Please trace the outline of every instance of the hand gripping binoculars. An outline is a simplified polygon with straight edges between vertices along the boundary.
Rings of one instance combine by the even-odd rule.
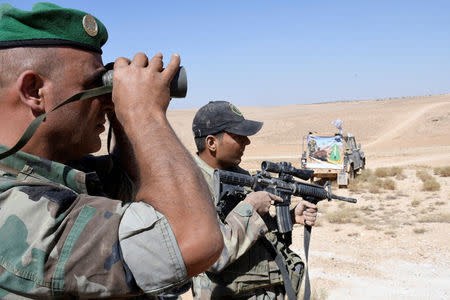
[[[186,96],[187,92],[187,77],[185,69],[183,66],[180,66],[177,72],[172,80],[170,84],[170,97],[173,98],[183,98]],[[113,86],[113,70],[108,70],[102,77],[102,81],[104,86]]]

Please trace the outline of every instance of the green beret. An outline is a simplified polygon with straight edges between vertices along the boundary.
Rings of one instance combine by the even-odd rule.
[[[0,4],[0,48],[24,47],[37,46],[69,46],[102,53],[101,47],[106,43],[108,36],[106,28],[100,21],[89,14],[75,9],[63,8],[57,5],[50,3],[38,3],[33,6],[32,11],[25,11],[15,8],[9,4]]]

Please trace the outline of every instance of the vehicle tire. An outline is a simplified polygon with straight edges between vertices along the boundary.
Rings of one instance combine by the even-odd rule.
[[[352,180],[354,180],[355,176],[355,173],[353,165],[354,164],[350,165],[349,174],[349,181]]]

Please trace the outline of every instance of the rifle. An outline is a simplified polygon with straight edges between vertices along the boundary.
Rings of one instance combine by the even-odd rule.
[[[229,171],[214,169],[214,186],[215,198],[217,202],[217,211],[223,221],[227,215],[246,195],[245,187],[249,188],[254,191],[266,191],[282,198],[284,202],[275,202],[277,227],[280,238],[288,247],[291,243],[293,226],[290,212],[291,196],[296,196],[314,204],[326,199],[330,201],[334,199],[353,203],[357,203],[356,199],[336,195],[331,192],[331,185],[328,181],[324,186],[298,181],[293,178],[295,177],[305,180],[309,180],[315,171],[307,169],[298,169],[294,167],[288,162],[282,162],[276,163],[268,161],[263,161],[261,165],[261,170],[254,175],[248,175]],[[305,225],[304,243],[306,262],[308,262],[308,257],[309,243],[311,232],[311,226]],[[310,295],[310,287],[308,269],[306,269],[306,277],[304,299],[309,299]],[[270,173],[277,173],[278,177],[273,177]],[[230,203],[226,199],[235,199]]]

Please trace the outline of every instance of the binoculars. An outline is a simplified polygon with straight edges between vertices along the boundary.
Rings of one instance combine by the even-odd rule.
[[[173,98],[183,98],[186,96],[187,92],[187,77],[185,69],[183,66],[180,66],[177,72],[172,80],[170,84],[170,97]],[[113,70],[108,70],[102,77],[102,81],[104,86],[113,86]]]

